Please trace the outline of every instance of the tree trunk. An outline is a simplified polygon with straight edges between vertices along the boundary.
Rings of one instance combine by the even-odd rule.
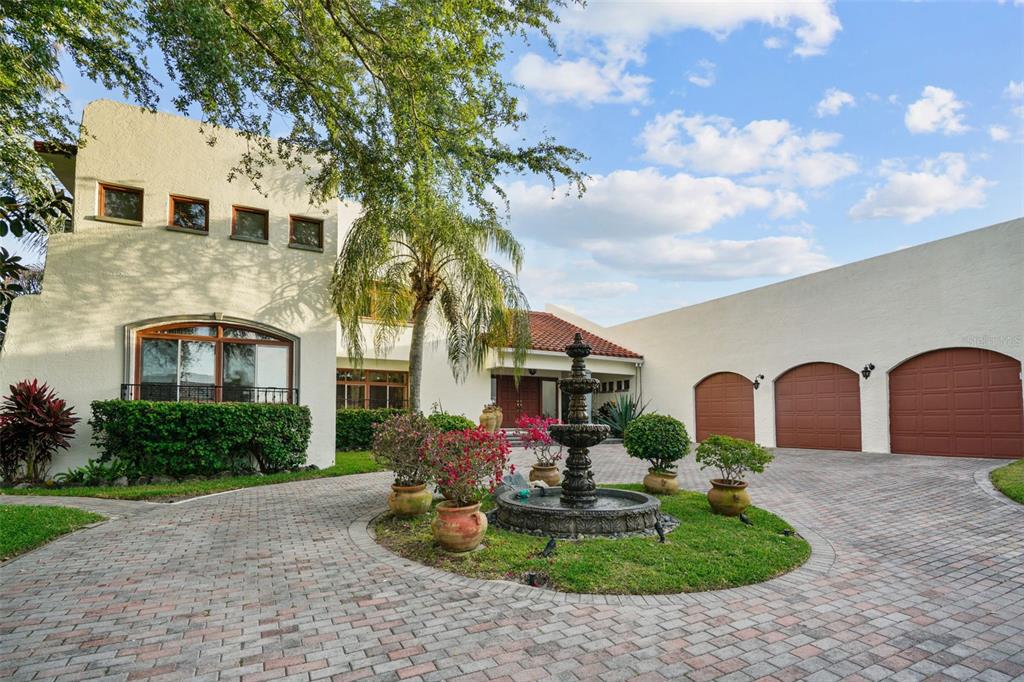
[[[429,301],[425,302],[417,301],[414,311],[409,360],[409,409],[413,412],[421,412],[420,397],[423,363],[423,351],[425,330],[430,307]]]

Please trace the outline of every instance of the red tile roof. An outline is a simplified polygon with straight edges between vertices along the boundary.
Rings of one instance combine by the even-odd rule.
[[[642,358],[642,356],[632,351],[593,334],[550,313],[530,311],[531,349],[535,350],[564,352],[566,346],[571,343],[576,332],[580,332],[585,340],[592,348],[592,355],[631,358]]]

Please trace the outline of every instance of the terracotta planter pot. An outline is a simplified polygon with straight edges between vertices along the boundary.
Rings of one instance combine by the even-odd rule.
[[[437,514],[432,524],[434,538],[442,548],[452,552],[464,552],[472,550],[479,546],[488,526],[486,516],[479,511],[480,503],[462,507],[453,507],[451,501],[446,501],[439,504],[436,509]]]
[[[748,483],[740,481],[728,481],[721,479],[714,479],[710,481],[712,486],[707,495],[712,510],[718,514],[731,517],[737,516],[745,511],[751,504],[750,496],[746,489]]]
[[[428,512],[432,504],[433,496],[426,488],[426,484],[411,486],[401,486],[393,484],[391,493],[388,499],[388,505],[392,514],[399,517],[414,517]]]
[[[679,486],[676,474],[671,474],[663,472],[657,472],[652,469],[643,479],[643,484],[647,492],[653,494],[669,495],[678,492]]]
[[[550,487],[556,487],[560,485],[561,477],[557,466],[547,466],[533,465],[530,470],[529,481],[542,481]]]

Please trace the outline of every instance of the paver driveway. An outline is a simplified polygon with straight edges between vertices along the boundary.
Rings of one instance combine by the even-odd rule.
[[[752,486],[755,502],[785,516],[815,541],[815,565],[758,587],[675,598],[606,600],[454,578],[398,560],[365,539],[365,518],[381,507],[389,476],[373,474],[257,488],[150,509],[68,537],[0,567],[0,679],[144,678],[261,679],[275,678],[524,680],[543,679],[965,679],[1024,679],[1024,509],[1003,502],[980,485],[993,461],[863,454],[779,451],[776,464]],[[595,451],[598,480],[636,480],[644,470],[613,445]],[[681,473],[685,486],[703,490],[705,477],[688,464]]]

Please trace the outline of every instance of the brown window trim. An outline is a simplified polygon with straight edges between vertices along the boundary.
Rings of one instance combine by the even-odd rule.
[[[323,253],[324,235],[324,220],[297,215],[289,215],[289,247],[301,250],[305,250],[319,252]],[[319,224],[319,231],[318,246],[315,247],[304,244],[297,243],[295,240],[294,226],[296,221]]]
[[[196,234],[209,234],[209,222],[210,212],[208,200],[182,195],[174,195],[172,193],[169,197],[169,209],[167,229],[173,231]],[[204,226],[202,229],[186,228],[174,224],[174,211],[176,202],[200,204],[205,207],[205,217]]]
[[[142,188],[128,186],[111,183],[98,182],[99,193],[96,220],[107,221],[117,222],[125,224],[142,224],[144,213],[144,189]],[[104,215],[105,209],[105,193],[109,189],[134,193],[140,196],[139,213],[139,217],[134,219],[127,219]]]
[[[269,210],[236,205],[232,207],[231,239],[249,242],[266,244],[269,240]],[[260,214],[264,216],[264,235],[262,240],[237,234],[237,216],[239,212]]]
[[[215,343],[215,367],[214,372],[216,389],[214,402],[223,402],[222,369],[223,352],[222,345],[230,343],[284,347],[288,349],[288,388],[289,396],[294,387],[294,345],[292,341],[278,336],[261,329],[243,324],[211,321],[198,321],[194,322],[180,321],[141,329],[135,335],[134,352],[134,380],[133,399],[140,399],[139,388],[142,384],[142,344],[144,339],[202,341]],[[160,333],[164,330],[186,327],[190,325],[215,328],[212,335],[191,335]],[[224,327],[246,330],[273,337],[272,339],[246,339],[224,336]]]
[[[402,402],[403,406],[408,402],[408,395],[409,372],[400,370],[371,370],[363,369],[364,378],[359,380],[345,379],[347,380],[336,380],[336,384],[340,385],[364,386],[363,409],[369,409],[370,397],[370,386],[386,386],[390,388],[402,388]],[[400,374],[404,377],[402,382],[378,381],[372,381],[366,378],[368,373],[373,371],[396,374]],[[336,374],[340,371],[348,371],[353,368],[337,367]],[[359,409],[357,408],[342,408],[345,409]]]

